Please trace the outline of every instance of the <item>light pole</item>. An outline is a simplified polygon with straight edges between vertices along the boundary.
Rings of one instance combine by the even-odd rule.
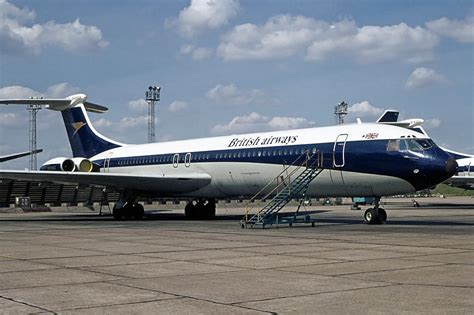
[[[148,112],[148,142],[151,143],[155,142],[155,102],[160,101],[160,93],[161,87],[157,86],[149,86],[148,90],[145,93],[145,99],[149,105]]]
[[[335,113],[338,124],[343,124],[344,122],[344,118],[348,113],[348,105],[344,100],[337,105],[335,107]]]
[[[29,104],[31,105],[27,105],[27,109],[29,112],[29,149],[31,153],[30,158],[30,170],[37,170],[37,152],[36,154],[37,148],[37,115],[38,111],[42,108],[41,105]],[[44,97],[30,97],[30,99],[41,99]]]

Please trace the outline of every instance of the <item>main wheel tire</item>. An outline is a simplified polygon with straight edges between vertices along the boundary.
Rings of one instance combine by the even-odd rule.
[[[113,212],[112,211],[113,215],[113,216],[115,220],[122,220],[123,218],[123,208],[119,208],[115,206],[114,205]]]
[[[186,219],[190,220],[195,219],[196,213],[196,206],[191,202],[185,206],[185,215]]]
[[[377,209],[371,208],[370,208],[366,210],[364,214],[364,219],[365,223],[370,224],[379,224],[380,222],[379,216],[377,212]]]
[[[133,211],[134,215],[133,214],[134,219],[139,219],[137,220],[143,219],[144,215],[144,209],[143,205],[139,204],[138,204],[133,207]]]
[[[387,215],[386,211],[383,208],[379,208],[378,211],[378,215],[381,223],[385,223],[387,219]]]
[[[204,208],[204,214],[205,218],[210,219],[211,219],[215,218],[216,214],[216,211],[215,204],[207,204]]]
[[[123,214],[126,220],[130,220],[133,219],[134,215],[134,209],[133,205],[130,205],[128,204],[122,208]]]

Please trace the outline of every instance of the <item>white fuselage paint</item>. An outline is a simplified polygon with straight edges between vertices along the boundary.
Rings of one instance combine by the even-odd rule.
[[[292,137],[296,138],[286,145],[308,145],[308,149],[323,143],[334,143],[340,134],[347,135],[347,141],[364,141],[394,139],[416,135],[417,138],[427,138],[426,136],[408,129],[393,126],[377,124],[354,124],[337,126],[283,131],[188,140],[138,145],[128,145],[103,152],[91,158],[92,161],[114,158],[121,158],[178,153],[182,154],[207,151],[241,149],[246,148],[261,149],[270,148],[283,145],[277,143],[260,145],[264,139],[275,138]],[[211,175],[212,179],[211,183],[197,191],[179,196],[190,196],[230,198],[248,197],[257,193],[283,170],[284,165],[270,164],[254,162],[230,162],[222,161],[216,162],[196,161],[192,158],[189,164],[180,163],[176,166],[171,163],[165,164],[107,167],[107,161],[101,172],[134,174],[172,175],[180,175],[202,173]],[[331,169],[325,169],[316,179],[312,181],[305,196],[312,197],[339,196],[378,196],[402,194],[415,191],[414,187],[407,181],[400,178],[390,176],[350,172]],[[239,146],[231,147],[239,140],[260,138],[259,144],[255,145]],[[370,133],[369,139],[364,138]]]

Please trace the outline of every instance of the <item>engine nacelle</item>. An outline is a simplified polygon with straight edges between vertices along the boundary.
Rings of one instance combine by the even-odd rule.
[[[72,161],[74,162],[76,171],[83,172],[92,172],[94,167],[92,162],[88,159],[84,158],[78,158],[73,158]]]
[[[92,162],[85,158],[75,158],[57,157],[59,158],[54,158],[46,162],[41,166],[40,170],[47,171],[61,171],[72,172],[76,171],[81,172],[89,172],[93,171],[94,166]]]

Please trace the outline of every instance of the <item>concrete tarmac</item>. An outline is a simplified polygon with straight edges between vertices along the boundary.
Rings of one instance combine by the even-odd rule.
[[[149,313],[176,314],[355,313],[394,313],[459,314],[472,313],[474,309],[474,199],[469,197],[442,199],[429,198],[417,199],[422,207],[413,209],[410,199],[387,199],[385,207],[389,217],[386,225],[370,226],[362,223],[363,211],[350,210],[349,205],[335,206],[311,206],[306,208],[318,221],[315,227],[303,224],[291,227],[242,229],[238,223],[245,209],[219,204],[217,219],[210,221],[185,221],[183,212],[165,206],[148,209],[148,218],[140,221],[114,221],[111,216],[99,216],[92,212],[0,213],[0,314],[37,313],[87,314],[92,313],[134,314]]]

